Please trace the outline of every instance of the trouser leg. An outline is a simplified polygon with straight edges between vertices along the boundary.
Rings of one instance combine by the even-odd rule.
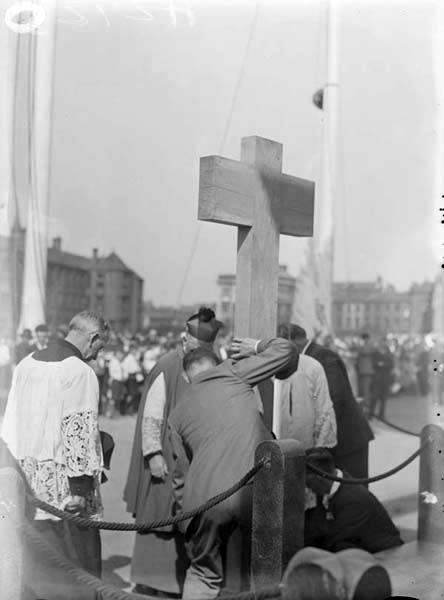
[[[224,577],[222,551],[235,525],[231,511],[223,504],[209,510],[193,520],[188,528],[186,536],[186,547],[190,561],[190,565],[187,571],[184,585],[183,598],[187,600],[197,600],[215,598],[219,593],[222,587]]]
[[[371,411],[374,410],[374,406],[372,406],[372,401],[373,397],[371,388],[372,386],[372,375],[363,375],[362,378],[362,390],[364,401],[364,406],[367,414],[372,415]]]
[[[252,485],[247,485],[238,492],[231,499],[231,508],[237,524],[236,529],[231,533],[226,547],[226,551],[224,592],[236,594],[250,589],[251,538],[252,524]]]

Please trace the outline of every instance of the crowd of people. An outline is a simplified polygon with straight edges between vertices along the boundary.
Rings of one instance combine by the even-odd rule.
[[[427,393],[429,354],[425,341],[391,337],[374,341],[366,334],[351,340],[311,340],[302,326],[290,323],[280,324],[275,338],[260,340],[222,335],[223,326],[211,309],[203,307],[186,321],[182,335],[159,336],[155,330],[133,336],[113,333],[102,317],[85,311],[74,316],[69,326],[51,334],[46,326],[38,326],[33,335],[26,330],[15,348],[13,377],[1,433],[10,453],[19,463],[36,496],[55,506],[95,519],[102,518],[100,488],[111,445],[106,450],[104,432],[99,432],[99,413],[109,417],[137,413],[131,455],[123,500],[138,524],[166,518],[190,510],[233,485],[253,466],[257,444],[274,438],[299,440],[306,451],[307,463],[338,476],[367,478],[369,445],[374,438],[369,422],[378,407],[382,416],[387,396],[402,389]],[[239,581],[245,581],[244,565],[251,538],[252,488],[249,484],[226,501],[180,525],[137,534],[130,571],[135,593],[196,599],[215,598],[222,590],[239,591]],[[350,486],[332,483],[307,471],[305,486],[305,543],[334,552],[354,546],[373,553],[402,544],[400,535],[384,508],[364,485]],[[99,577],[101,573],[100,532],[51,518],[40,509],[35,516],[36,527],[69,559]],[[279,385],[279,414],[272,426],[264,419],[266,398],[258,392],[258,386],[272,377]],[[31,435],[22,425],[32,421]]]
[[[320,343],[338,353],[345,364],[354,395],[363,405],[368,417],[378,416],[384,418],[387,398],[401,394],[425,396],[430,392],[430,380],[432,365],[432,349],[438,352],[444,367],[444,349],[440,352],[436,341],[431,335],[402,335],[372,336],[364,334],[342,338],[329,336],[314,336]],[[181,336],[167,331],[164,336],[153,329],[135,334],[110,332],[109,340],[92,365],[99,379],[100,387],[100,413],[109,417],[137,413],[143,382],[159,358],[182,343]],[[0,388],[7,389],[10,383],[13,366],[29,353],[47,346],[51,339],[63,338],[67,334],[68,326],[62,326],[52,333],[45,324],[41,324],[33,331],[24,329],[15,345],[0,341]],[[219,335],[216,343],[219,354],[225,359],[233,334],[225,332],[223,336]]]

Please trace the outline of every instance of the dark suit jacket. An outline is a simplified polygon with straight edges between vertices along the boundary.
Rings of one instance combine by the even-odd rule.
[[[305,512],[305,545],[312,545],[332,552],[336,552],[350,548],[359,548],[372,553],[379,552],[403,544],[400,534],[383,506],[374,495],[361,485],[341,484],[336,493],[330,498],[328,511],[334,518],[327,519],[327,510],[321,505]],[[344,472],[344,477],[349,478],[348,474]]]
[[[265,426],[259,411],[253,387],[296,360],[298,356],[294,345],[287,340],[277,338],[260,342],[258,354],[238,361],[228,360],[199,374],[185,392],[181,400],[169,416],[170,435],[176,459],[173,484],[177,501],[185,512],[203,503],[213,496],[229,488],[253,467],[256,446],[263,441],[272,439],[272,435]],[[236,494],[223,504],[233,511],[239,510],[240,495]]]
[[[332,453],[337,457],[341,457],[363,448],[375,437],[360,407],[356,401],[353,394],[345,365],[339,355],[333,351],[318,344],[311,342],[304,353],[312,357],[322,364],[327,377],[329,389],[337,420],[337,433],[338,443]]]

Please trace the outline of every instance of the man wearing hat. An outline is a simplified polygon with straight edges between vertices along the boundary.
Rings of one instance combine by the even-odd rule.
[[[182,345],[162,356],[150,372],[146,380],[140,403],[135,430],[132,453],[124,495],[128,512],[132,513],[138,523],[167,518],[173,515],[172,467],[173,463],[172,451],[167,434],[167,419],[188,386],[182,372],[183,354],[199,346],[211,349],[222,323],[215,318],[215,313],[209,308],[202,307],[188,319]],[[180,594],[187,567],[182,536],[172,528],[165,527],[156,532],[137,534],[132,561],[131,578],[136,584],[134,592],[153,594],[154,590],[170,594]]]

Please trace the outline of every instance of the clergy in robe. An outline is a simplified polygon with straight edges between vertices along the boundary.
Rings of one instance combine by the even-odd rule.
[[[256,446],[263,441],[273,438],[264,424],[253,387],[293,364],[297,366],[298,354],[294,345],[286,340],[277,338],[268,340],[234,340],[232,347],[234,353],[231,358],[218,365],[214,354],[205,349],[195,349],[184,356],[184,369],[191,383],[180,402],[169,416],[170,434],[175,456],[174,485],[176,500],[179,510],[187,511],[202,504],[212,497],[231,487],[253,467]],[[251,532],[252,487],[251,483],[222,503],[181,525],[185,533],[186,548],[190,563],[184,584],[183,599],[215,598],[222,589],[225,574],[223,554],[235,529],[243,531],[243,544],[249,544]]]
[[[215,312],[202,306],[198,312],[190,317],[186,324],[186,332],[182,346],[162,356],[147,376],[139,407],[135,429],[131,459],[124,494],[128,512],[134,514],[137,524],[171,517],[173,513],[172,468],[173,462],[171,446],[167,434],[167,422],[169,415],[180,399],[188,385],[183,375],[182,364],[184,352],[203,346],[211,349],[222,323],[215,318]],[[170,594],[181,594],[187,564],[182,535],[175,527],[164,527],[158,531],[136,534],[135,543],[131,566],[131,578],[135,585],[135,593],[154,593],[154,590]]]
[[[332,451],[337,466],[349,472],[353,477],[364,478],[368,477],[368,463],[369,443],[374,437],[373,433],[364,414],[353,394],[345,365],[337,353],[308,339],[305,330],[297,324],[286,324],[279,327],[279,334],[295,343],[301,355],[307,355],[317,360],[323,367],[327,378],[329,390],[335,412],[337,425],[337,446]]]
[[[102,450],[98,424],[99,389],[97,377],[87,361],[94,359],[108,338],[108,326],[101,317],[87,311],[73,316],[67,337],[50,343],[47,347],[25,357],[16,367],[3,421],[2,436],[12,454],[18,462],[36,496],[40,499],[58,508],[76,512],[93,519],[99,519],[102,513],[100,486],[103,464]],[[40,509],[36,511],[34,526],[47,541],[68,559],[96,576],[101,576],[101,549],[99,530],[80,528],[72,522],[63,521]],[[49,597],[42,591],[41,597]]]
[[[331,448],[337,446],[337,434],[336,419],[332,401],[330,396],[327,379],[323,367],[319,362],[307,355],[300,355],[297,370],[283,378],[278,374],[277,378],[281,383],[280,399],[281,403],[281,420],[279,430],[279,439],[294,439],[303,443],[305,449],[316,447],[326,447]]]
[[[280,422],[277,428],[279,439],[294,439],[300,441],[305,449],[317,447],[332,448],[337,445],[337,429],[335,413],[329,391],[327,379],[322,365],[314,359],[306,355],[300,354],[297,369],[282,374],[278,374],[276,378],[280,381]],[[313,492],[306,487],[305,498],[305,511],[316,506],[316,498]]]

